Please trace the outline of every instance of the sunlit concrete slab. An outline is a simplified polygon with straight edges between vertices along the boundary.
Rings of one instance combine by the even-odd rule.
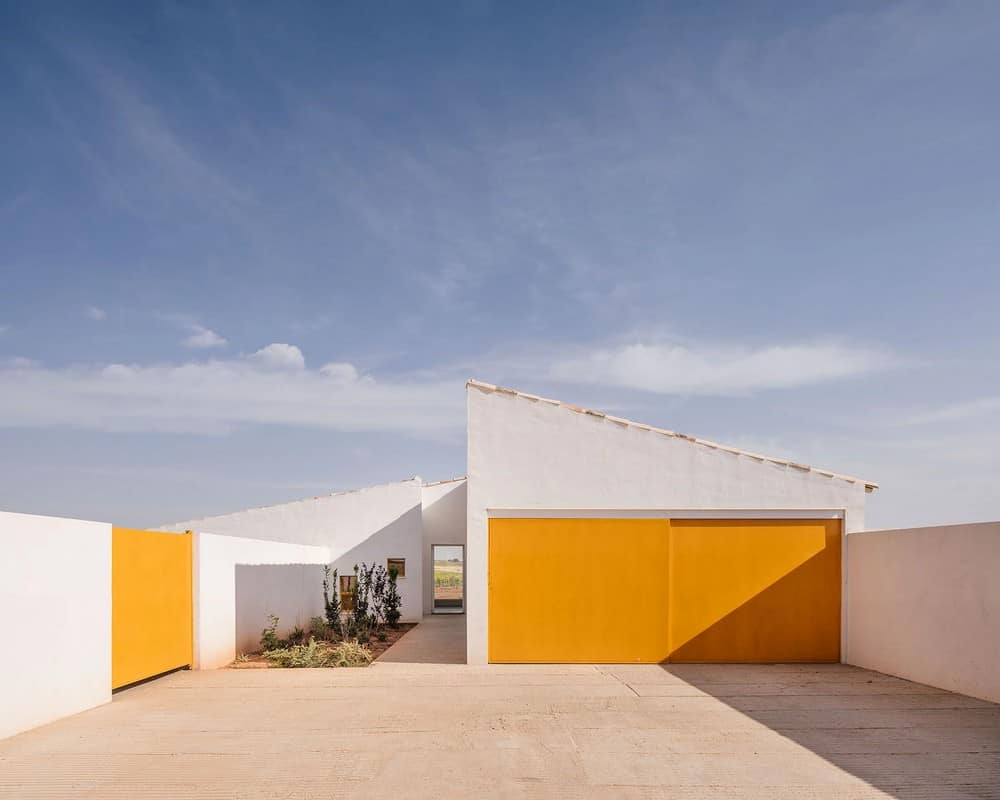
[[[388,662],[353,670],[228,670],[178,673],[116,695],[112,703],[0,742],[0,797],[7,798],[451,798],[683,798],[774,798],[792,800],[1000,798],[1000,706],[847,666],[579,666],[471,666],[410,661]],[[431,641],[414,639],[408,657],[416,658]],[[423,630],[447,639],[433,621]]]

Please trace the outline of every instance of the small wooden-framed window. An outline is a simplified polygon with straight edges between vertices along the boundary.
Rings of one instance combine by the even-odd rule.
[[[388,572],[395,571],[398,578],[405,577],[405,558],[387,558],[387,564],[386,568]]]
[[[342,611],[354,611],[354,601],[357,585],[357,576],[353,575],[339,575],[340,589],[340,603]]]

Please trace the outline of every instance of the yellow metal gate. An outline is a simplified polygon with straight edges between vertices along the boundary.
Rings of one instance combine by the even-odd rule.
[[[489,659],[494,662],[837,662],[840,656],[841,550],[840,520],[504,519],[490,519],[489,556]]]
[[[165,533],[114,527],[112,531],[112,688],[116,689],[177,668],[191,665],[193,660],[192,571],[192,534]]]

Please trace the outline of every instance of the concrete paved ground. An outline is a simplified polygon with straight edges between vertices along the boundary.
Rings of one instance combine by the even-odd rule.
[[[426,615],[420,624],[408,633],[381,656],[379,661],[387,663],[464,664],[466,660],[466,624],[464,615],[446,614]]]
[[[287,800],[314,798],[598,798],[602,800],[756,798],[775,800],[1000,798],[1000,706],[846,666],[471,666],[401,661],[352,670],[229,670],[178,673],[117,695],[110,704],[0,742],[0,798],[165,798],[281,798]],[[448,639],[445,629],[432,620],[423,633]],[[410,659],[423,646],[417,638],[410,643]]]

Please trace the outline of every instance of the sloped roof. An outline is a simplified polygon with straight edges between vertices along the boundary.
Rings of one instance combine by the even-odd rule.
[[[466,385],[488,392],[500,393],[535,402],[541,402],[573,412],[608,420],[614,423],[688,441],[693,444],[727,452],[763,462],[769,462],[820,475],[853,483],[864,484],[867,493],[879,488],[879,484],[856,477],[845,475],[780,458],[752,452],[687,435],[614,416],[603,412],[587,409],[560,401],[526,393],[516,390],[470,379]]]
[[[264,511],[285,506],[307,503],[330,498],[354,494],[373,489],[378,489],[410,483],[416,483],[421,486],[425,485],[419,476],[412,477],[385,483],[334,491],[319,495],[251,507],[228,512],[224,512],[175,522],[151,529],[161,531],[168,531],[173,528],[188,526],[194,527],[196,523],[215,520],[221,517],[225,517],[252,512]]]

